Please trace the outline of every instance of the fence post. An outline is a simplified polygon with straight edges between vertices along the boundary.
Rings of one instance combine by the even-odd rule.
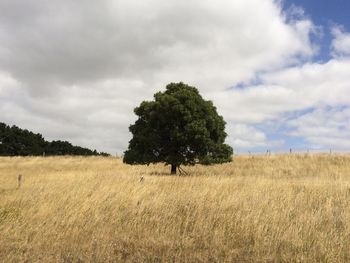
[[[20,173],[18,176],[18,188],[22,187],[21,186],[22,180],[22,176]]]

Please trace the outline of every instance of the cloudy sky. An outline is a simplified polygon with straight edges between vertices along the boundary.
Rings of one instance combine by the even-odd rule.
[[[127,127],[136,120],[132,110],[143,100],[150,100],[155,91],[164,90],[166,83],[182,81],[197,87],[205,98],[212,100],[227,123],[228,143],[238,152],[287,151],[291,148],[302,151],[350,150],[350,18],[348,14],[350,3],[346,0],[287,0],[283,1],[265,0],[134,0],[50,0],[0,0],[0,121],[41,133],[47,140],[60,139],[102,151],[121,154],[126,148],[131,137]]]

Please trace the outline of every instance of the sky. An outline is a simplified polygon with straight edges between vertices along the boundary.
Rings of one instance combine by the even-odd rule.
[[[269,148],[272,152],[305,151],[335,151],[344,152],[350,150],[350,50],[350,2],[346,0],[180,0],[146,0],[142,1],[120,0],[51,0],[0,0],[0,121],[39,133],[49,140],[68,140],[74,144],[120,155],[127,148],[131,135],[127,128],[137,119],[132,110],[144,100],[152,100],[154,92],[165,90],[166,83],[181,81],[198,88],[204,98],[212,101],[226,121],[227,143],[233,147],[236,153],[265,152]]]

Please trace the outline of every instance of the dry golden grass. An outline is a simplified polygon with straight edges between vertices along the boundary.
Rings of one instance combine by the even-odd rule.
[[[0,158],[0,262],[350,262],[350,155],[275,155],[269,156],[236,156],[233,163],[206,167],[198,166],[185,169],[191,176],[182,177],[165,175],[170,169],[162,165],[152,166],[124,166],[119,158],[52,157],[48,158]],[[17,190],[17,174],[23,174],[22,186]],[[145,179],[140,183],[142,174]]]

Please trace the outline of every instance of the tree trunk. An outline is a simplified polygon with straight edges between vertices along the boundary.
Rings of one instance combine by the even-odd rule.
[[[171,167],[171,174],[176,174],[176,167],[177,169],[176,165],[172,164]]]

